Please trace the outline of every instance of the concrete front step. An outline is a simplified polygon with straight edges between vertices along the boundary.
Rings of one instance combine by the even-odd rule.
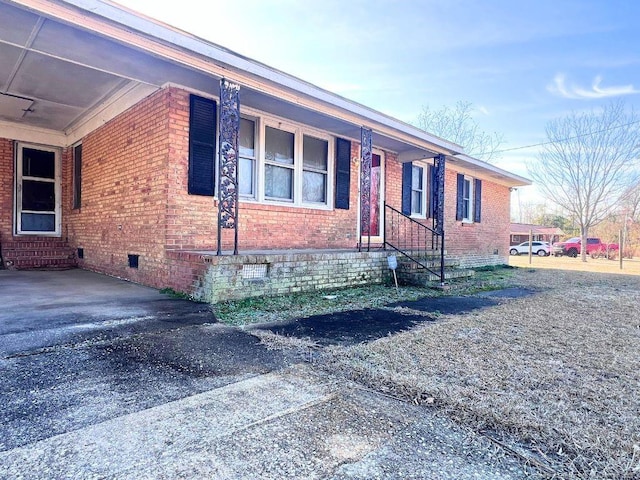
[[[424,269],[424,266],[431,269],[440,269],[440,259],[439,257],[436,259],[432,258],[424,259],[416,259],[421,262],[423,266],[406,258],[398,260],[398,265],[399,269],[410,271]],[[460,263],[457,259],[445,258],[444,264],[446,268],[453,268],[458,267]]]
[[[412,269],[398,270],[398,279],[402,282],[412,285],[422,286],[426,286],[440,281],[440,276],[431,272],[424,268],[410,268]],[[451,280],[472,277],[475,273],[473,270],[447,267],[445,269],[445,280]],[[439,262],[437,267],[431,269],[437,273],[439,270]]]
[[[466,278],[473,277],[476,273],[472,270],[464,269],[454,269],[450,270],[445,270],[445,280],[450,280],[462,278]],[[440,281],[440,275],[435,275],[429,272],[428,278],[429,282],[433,282]]]

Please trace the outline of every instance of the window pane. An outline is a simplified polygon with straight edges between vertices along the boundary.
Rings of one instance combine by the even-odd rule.
[[[293,170],[289,168],[279,167],[271,165],[265,165],[265,194],[267,197],[283,199],[293,200]]]
[[[55,179],[55,156],[54,152],[45,151],[28,148],[23,148],[22,153],[22,158],[23,176],[28,176],[52,179]]]
[[[304,166],[320,170],[327,171],[328,145],[327,141],[307,136],[304,136],[303,141],[303,162]]]
[[[422,214],[422,192],[413,190],[415,191],[412,191],[412,213],[417,214]]]
[[[412,189],[415,190],[422,190],[423,174],[422,176],[423,171],[422,167],[414,166],[412,168]]]
[[[239,159],[238,170],[239,194],[241,195],[254,196],[254,161],[250,159],[242,158]]]
[[[254,121],[242,118],[240,119],[239,142],[239,156],[255,158],[255,125]]]
[[[23,213],[21,215],[21,230],[26,231],[55,232],[55,214],[45,214]]]
[[[468,199],[470,198],[470,194],[471,184],[470,180],[465,179],[464,182],[463,198]]]
[[[267,161],[292,165],[294,162],[294,134],[270,127],[266,127],[265,138],[265,156]]]
[[[469,215],[470,209],[470,203],[468,199],[464,199],[463,202],[463,217],[465,220],[469,220],[470,218],[470,213]]]
[[[22,187],[22,210],[45,211],[55,211],[55,184],[52,182],[46,182],[27,180],[23,180]]]
[[[326,175],[321,173],[305,171],[303,177],[303,201],[309,202],[326,203]]]

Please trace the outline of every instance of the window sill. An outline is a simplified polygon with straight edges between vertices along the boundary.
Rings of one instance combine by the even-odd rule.
[[[246,197],[245,198],[239,197],[239,203],[249,204],[257,206],[293,209],[307,209],[321,211],[330,211],[334,210],[332,206],[315,204],[311,203],[297,204],[292,202],[284,201],[266,200],[262,201]]]

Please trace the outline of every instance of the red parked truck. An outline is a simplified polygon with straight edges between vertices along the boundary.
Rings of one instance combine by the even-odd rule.
[[[601,242],[600,238],[595,238],[591,237],[587,239],[587,254],[595,258],[601,257],[610,258],[614,258],[618,255],[619,246],[618,244],[610,243],[609,244]],[[558,256],[565,255],[574,258],[581,254],[581,237],[573,237],[566,241],[553,244],[552,252],[554,256]]]

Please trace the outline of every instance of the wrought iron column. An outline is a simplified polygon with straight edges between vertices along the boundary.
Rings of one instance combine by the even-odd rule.
[[[220,148],[218,186],[218,247],[217,254],[222,255],[222,229],[234,229],[234,255],[238,255],[238,137],[240,124],[239,97],[239,85],[231,83],[225,79],[221,79],[220,86],[220,127],[219,144]]]
[[[440,281],[443,286],[445,282],[445,274],[444,270],[445,264],[445,234],[444,227],[445,173],[445,155],[440,154],[434,158],[435,178],[435,189],[436,191],[434,196],[435,204],[435,230],[440,236],[440,254],[441,258],[440,267]]]
[[[367,239],[367,251],[370,251],[370,232],[371,224],[370,220],[371,210],[371,176],[372,154],[372,130],[364,127],[361,127],[361,158],[360,181],[360,239],[358,247],[360,252],[362,248],[362,240],[365,227],[366,225]]]

